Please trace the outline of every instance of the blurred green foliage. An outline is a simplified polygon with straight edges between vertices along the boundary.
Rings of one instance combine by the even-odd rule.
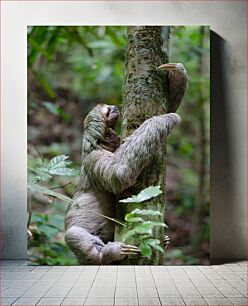
[[[170,226],[168,235],[171,237],[172,245],[166,253],[166,262],[174,264],[183,263],[187,264],[208,263],[209,249],[209,221],[210,185],[210,154],[209,150],[210,140],[210,53],[209,27],[202,27],[196,26],[188,27],[171,27],[170,58],[171,62],[182,62],[186,68],[189,78],[188,88],[183,102],[178,111],[182,119],[182,123],[173,132],[167,140],[167,145],[168,157],[167,155],[168,170],[167,179],[171,175],[173,179],[173,190],[168,189],[167,218],[172,220],[172,222],[167,221]],[[198,223],[193,221],[195,218],[199,218]],[[203,188],[200,188],[201,181],[203,181]],[[195,206],[200,205],[199,211]],[[194,249],[197,244],[196,253]],[[201,168],[205,168],[203,172]]]
[[[63,203],[67,197],[56,192],[53,190],[63,188],[71,183],[70,182],[63,186],[51,187],[58,177],[69,177],[78,176],[80,172],[68,167],[72,163],[68,160],[68,156],[61,155],[52,158],[49,162],[39,159],[29,159],[28,168],[28,213],[29,211],[28,228],[30,231],[29,248],[28,252],[30,260],[38,264],[65,265],[75,264],[76,262],[68,247],[65,244],[61,235],[64,230],[64,210],[62,214],[54,214],[44,213],[45,207],[49,205],[52,207],[55,200]],[[43,213],[33,213],[33,201],[37,203],[40,199],[44,204]],[[39,199],[35,198],[37,195],[37,191]],[[47,183],[48,187],[43,184]]]
[[[64,237],[58,234],[64,231],[64,219],[63,215],[55,215],[40,213],[34,213],[32,216],[31,225],[35,223],[35,228],[33,228],[32,233],[33,237],[29,241],[29,251],[28,249],[29,260],[33,262],[38,264],[55,265],[72,265],[77,263],[73,255],[65,244],[63,238]]]
[[[28,145],[29,164],[37,165],[43,160],[48,160],[58,155],[69,155],[73,162],[72,168],[80,169],[82,125],[84,117],[96,103],[118,104],[121,108],[121,96],[123,79],[126,36],[126,27],[108,26],[30,26],[28,30]],[[170,62],[182,62],[186,68],[189,76],[189,85],[184,101],[179,110],[182,120],[181,125],[168,137],[166,217],[171,243],[166,252],[166,264],[181,264],[208,263],[209,249],[209,126],[210,119],[209,106],[209,28],[197,26],[191,27],[171,27],[170,44]],[[41,264],[75,264],[75,259],[64,243],[62,222],[67,206],[59,200],[49,203],[47,198],[36,195],[32,202],[32,213],[31,228],[34,238],[29,241],[29,256],[32,261]],[[73,194],[78,178],[71,178],[68,186],[68,179],[59,176],[49,179],[49,187],[65,186],[59,190],[69,197]],[[199,198],[199,184],[202,175],[200,168],[203,150],[204,152],[204,187]],[[195,216],[199,217],[197,234],[192,234],[196,225]],[[61,216],[59,223],[55,221],[54,216]],[[196,209],[200,202],[200,212]],[[202,121],[205,128],[202,134]],[[202,142],[204,136],[204,151]]]
[[[126,40],[126,27],[97,27],[87,26],[83,27],[77,26],[63,27],[51,27],[28,27],[28,68],[34,73],[42,88],[47,95],[52,100],[56,98],[56,89],[62,88],[71,92],[85,100],[91,100],[98,99],[101,101],[112,104],[119,104],[121,101],[121,95],[120,84],[122,83],[124,70],[124,51]],[[85,114],[91,108],[86,105]]]

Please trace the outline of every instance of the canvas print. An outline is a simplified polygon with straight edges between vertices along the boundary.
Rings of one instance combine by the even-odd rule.
[[[28,212],[27,221],[28,255],[30,264],[49,265],[166,265],[209,264],[210,198],[209,164],[210,96],[209,66],[210,62],[209,26],[28,26],[27,31],[28,97]]]

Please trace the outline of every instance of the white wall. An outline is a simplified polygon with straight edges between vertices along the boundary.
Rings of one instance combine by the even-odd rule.
[[[26,25],[135,25],[139,24],[150,25],[210,25],[212,31],[217,34],[212,34],[212,53],[211,72],[212,106],[211,151],[212,155],[211,172],[211,255],[212,259],[234,259],[246,257],[246,216],[246,155],[247,141],[246,136],[247,70],[246,45],[247,41],[246,30],[246,1],[236,1],[171,1],[133,2],[97,1],[93,3],[88,1],[2,1],[2,52],[1,56],[2,68],[2,106],[1,121],[2,125],[1,176],[2,189],[1,194],[1,222],[3,246],[3,257],[17,259],[26,257],[26,141],[27,123],[26,110],[27,106],[26,91]]]

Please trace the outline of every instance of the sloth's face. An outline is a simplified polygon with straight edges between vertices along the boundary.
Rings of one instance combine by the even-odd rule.
[[[103,106],[101,111],[105,118],[108,126],[109,127],[113,128],[115,125],[118,119],[119,115],[119,111],[117,107],[113,105],[103,105]]]

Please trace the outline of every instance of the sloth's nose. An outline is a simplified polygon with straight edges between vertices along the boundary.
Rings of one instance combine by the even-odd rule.
[[[112,106],[112,111],[116,111],[114,112],[118,111],[118,108],[116,106]]]

